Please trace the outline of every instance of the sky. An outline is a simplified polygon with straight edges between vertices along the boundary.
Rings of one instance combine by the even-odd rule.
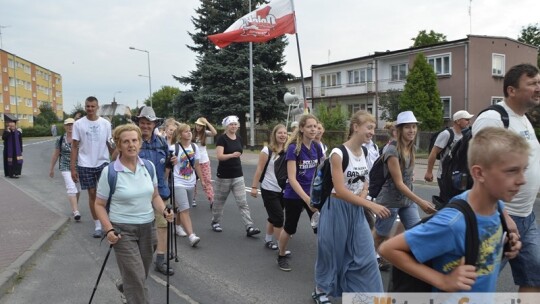
[[[185,76],[195,69],[196,56],[185,46],[193,44],[188,32],[195,32],[191,20],[200,4],[200,0],[97,0],[91,1],[69,0],[0,0],[0,24],[2,49],[62,75],[63,85],[64,111],[70,113],[75,105],[84,103],[85,98],[91,95],[96,96],[102,104],[110,103],[114,97],[117,102],[131,107],[140,106],[149,95],[147,53],[128,49],[132,46],[149,52],[152,91],[157,91],[163,86],[172,86],[185,90],[189,88],[176,81],[172,75]],[[310,66],[364,56],[380,51],[404,49],[412,45],[411,39],[421,30],[434,31],[445,34],[448,41],[465,38],[469,34],[517,38],[522,27],[539,22],[540,1],[536,0],[447,0],[371,1],[349,0],[294,0],[304,77],[310,76]],[[288,35],[289,45],[285,52],[285,71],[299,77],[300,70],[295,35]],[[468,11],[471,4],[471,17]]]

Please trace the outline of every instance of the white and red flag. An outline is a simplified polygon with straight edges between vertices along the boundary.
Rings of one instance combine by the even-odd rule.
[[[223,48],[234,42],[265,42],[285,34],[296,34],[295,21],[295,15],[293,7],[292,0],[274,0],[269,3],[264,5],[244,16],[231,25],[225,32],[207,36],[211,41],[219,47]]]

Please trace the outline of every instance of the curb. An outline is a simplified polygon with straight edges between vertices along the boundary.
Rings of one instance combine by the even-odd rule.
[[[37,259],[48,247],[52,242],[57,232],[64,229],[69,220],[66,216],[59,220],[45,233],[29,248],[10,265],[5,270],[0,273],[0,300],[6,294],[11,293],[21,276],[30,268],[35,259]]]

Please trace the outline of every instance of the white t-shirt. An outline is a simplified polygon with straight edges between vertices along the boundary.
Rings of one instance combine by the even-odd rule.
[[[261,188],[269,191],[278,192],[282,192],[282,190],[279,186],[275,174],[275,168],[274,163],[277,158],[279,157],[278,153],[273,152],[270,159],[263,181],[261,184]],[[262,153],[269,154],[269,150],[267,146],[265,146],[261,151]]]
[[[345,187],[355,194],[359,194],[362,190],[364,186],[364,182],[368,180],[369,169],[366,161],[366,157],[362,154],[361,156],[357,157],[346,147],[347,151],[349,155],[349,162],[346,168],[343,173],[344,177]],[[342,151],[338,148],[334,148],[331,152],[329,157],[331,157],[334,153],[340,156],[342,161],[343,157]],[[334,188],[331,193],[336,193]]]
[[[371,139],[369,143],[364,143],[363,146],[365,146],[368,152],[368,155],[366,156],[367,160],[368,168],[372,168],[372,167],[374,163],[380,155],[378,149],[378,148],[372,140]]]
[[[86,116],[74,122],[72,136],[73,140],[77,140],[79,143],[78,166],[92,168],[98,167],[104,163],[109,162],[109,151],[106,143],[111,139],[111,125],[109,121],[101,117],[94,121],[90,121]]]
[[[184,147],[186,154],[180,145],[177,158],[178,160],[177,164],[173,167],[174,185],[175,187],[179,186],[183,187],[188,188],[194,187],[196,183],[196,175],[195,170],[192,166],[189,159],[195,164],[201,158],[196,145],[191,145],[191,143],[188,147]],[[171,145],[169,148],[169,151],[175,151],[175,145]]]
[[[450,131],[449,130],[445,130],[441,132],[440,132],[435,141],[434,146],[436,146],[440,148],[446,150],[443,150],[443,153],[440,158],[442,160],[445,156],[449,154],[454,144],[463,137],[462,133],[457,134],[454,130]],[[441,179],[442,174],[442,166],[438,165],[437,178]],[[447,149],[445,149],[447,146],[448,142],[450,138],[450,132],[453,132],[454,134],[453,142],[449,145]]]
[[[199,150],[200,158],[199,163],[205,163],[210,161],[207,151],[207,150],[206,146],[203,146],[197,139],[196,142],[195,142]],[[212,132],[208,130],[205,131],[207,137],[212,136]]]
[[[540,144],[535,135],[534,129],[526,116],[520,116],[514,112],[507,106],[505,102],[498,103],[503,106],[509,115],[509,129],[517,133],[526,139],[530,146],[529,163],[525,175],[526,184],[521,186],[518,193],[511,202],[505,202],[505,206],[509,214],[522,217],[526,217],[532,212],[538,191],[540,190]],[[482,129],[488,127],[497,127],[504,128],[500,114],[494,110],[490,110],[479,115],[472,127],[473,136]]]

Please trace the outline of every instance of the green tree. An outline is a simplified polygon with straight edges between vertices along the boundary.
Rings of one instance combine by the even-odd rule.
[[[322,140],[328,147],[332,148],[337,146],[345,141],[348,134],[346,134],[348,125],[347,126],[347,121],[350,116],[344,108],[339,103],[334,107],[330,108],[324,104],[319,104],[316,108],[314,114],[319,120],[323,125],[326,130]]]
[[[410,39],[415,42],[414,43],[412,47],[419,47],[426,46],[442,42],[446,42],[446,35],[445,35],[441,33],[434,32],[432,29],[428,34],[425,29],[421,31],[419,31],[418,35],[415,37]]]
[[[394,121],[397,119],[397,115],[401,112],[400,109],[400,97],[403,91],[391,89],[383,93],[380,93],[379,98],[379,108],[381,111],[381,119],[388,121]]]
[[[82,117],[86,115],[86,113],[84,107],[81,103],[77,103],[74,107],[72,111],[70,112],[69,117],[76,117],[74,116],[78,113],[82,114],[80,116]]]
[[[196,70],[190,72],[188,76],[174,77],[181,83],[189,85],[191,89],[181,94],[175,98],[175,115],[182,120],[194,120],[199,116],[205,116],[211,121],[219,121],[227,115],[237,115],[240,120],[240,133],[243,139],[247,141],[246,119],[245,114],[249,112],[249,51],[247,43],[234,43],[223,49],[216,48],[208,39],[208,35],[225,31],[231,24],[256,7],[257,1],[253,2],[253,7],[249,8],[246,1],[240,0],[215,1],[209,0],[202,0],[200,7],[196,9],[196,16],[191,19],[195,27],[195,32],[189,33],[194,44],[188,47],[197,54]],[[285,37],[280,37],[265,43],[253,43],[254,109],[259,118],[259,124],[278,119],[284,120],[286,113],[286,106],[282,100],[286,90],[284,82],[294,76],[284,72],[283,68],[285,64],[283,52],[288,43]]]
[[[520,34],[518,38],[518,41],[532,45],[537,47],[538,49],[537,62],[537,66],[540,67],[540,26],[537,22],[536,24],[531,24],[526,27],[522,27]]]
[[[152,106],[156,114],[156,116],[164,118],[174,116],[176,110],[173,103],[177,95],[181,93],[180,89],[175,87],[169,86],[164,86],[159,90],[154,92],[151,97],[152,101]],[[148,106],[150,106],[149,99],[144,103]]]
[[[44,103],[39,107],[40,113],[36,118],[35,123],[35,125],[47,126],[51,126],[50,125],[58,122],[58,118],[55,113],[50,104],[48,103]]]
[[[417,55],[414,65],[407,76],[403,93],[401,93],[399,110],[404,111],[409,110],[413,111],[418,120],[422,122],[422,130],[436,130],[442,127],[443,123],[443,105],[441,101],[437,85],[437,79],[433,69],[427,62],[426,57],[421,53]]]

